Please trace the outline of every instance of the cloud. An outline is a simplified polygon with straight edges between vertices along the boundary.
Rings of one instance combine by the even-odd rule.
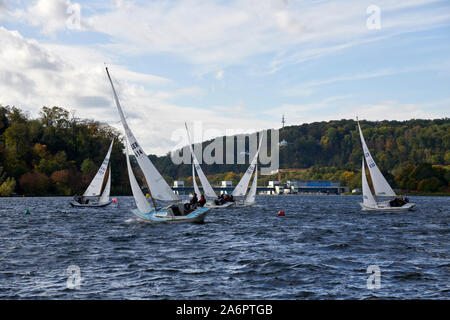
[[[289,122],[325,120],[355,116],[358,112],[374,118],[377,114],[395,117],[426,115],[426,106],[389,101],[357,105],[347,96],[330,97],[308,103],[282,104],[278,107],[266,106],[266,110],[239,100],[243,97],[270,104],[272,99],[263,100],[272,94],[272,83],[289,83],[290,87],[281,92],[286,96],[310,96],[320,88],[342,82],[385,77],[393,74],[410,72],[432,66],[421,66],[406,68],[381,66],[369,72],[335,75],[325,79],[307,80],[296,86],[299,68],[293,68],[290,76],[280,79],[273,74],[284,68],[322,58],[356,47],[370,44],[408,33],[450,25],[449,5],[445,1],[431,0],[392,1],[378,0],[376,4],[381,8],[382,30],[373,31],[366,28],[366,9],[373,1],[353,0],[335,2],[321,1],[244,0],[128,1],[118,1],[106,4],[99,2],[84,4],[80,24],[81,33],[70,31],[67,22],[68,16],[78,3],[73,0],[37,0],[13,11],[9,6],[0,19],[9,19],[13,27],[25,22],[35,28],[24,28],[29,35],[41,30],[40,41],[24,38],[20,33],[0,27],[0,103],[28,108],[35,116],[42,105],[58,105],[77,110],[77,116],[98,119],[120,126],[104,71],[104,61],[109,66],[131,126],[147,152],[165,153],[173,147],[172,135],[187,121],[203,119],[208,128],[241,130],[279,127],[280,114],[285,113]],[[162,63],[154,70],[164,70],[166,76],[140,72],[139,68],[150,59],[155,59],[148,65]],[[448,64],[436,70],[438,76],[448,70]],[[183,72],[201,75],[208,73],[208,77],[190,77]],[[226,96],[225,104],[211,99]],[[415,37],[403,37],[403,41],[416,41]],[[178,76],[186,85],[179,84],[173,76]],[[224,82],[214,81],[224,79],[226,69],[227,91]],[[317,78],[324,74],[317,66]],[[61,43],[73,43],[69,45],[55,44],[55,39]],[[426,50],[436,51],[435,45]],[[429,111],[428,116],[440,115]],[[0,0],[0,6],[8,2]],[[249,93],[253,87],[256,93]]]
[[[69,0],[36,0],[24,10],[22,9],[17,9],[13,14],[14,18],[21,20],[31,25],[40,27],[42,33],[49,35],[61,30],[68,29],[81,29],[81,7],[79,3],[73,2],[73,3]]]
[[[10,14],[10,6],[7,0],[0,0],[0,20],[1,20],[9,16]]]
[[[218,71],[217,72],[215,78],[218,80],[222,80],[224,76],[224,71],[222,70]]]
[[[375,78],[384,77],[406,73],[417,72],[431,70],[437,71],[441,70],[450,64],[450,62],[444,62],[446,61],[435,64],[425,64],[418,66],[392,68],[388,68],[361,73],[343,75],[325,79],[309,81],[288,89],[285,89],[281,92],[286,96],[308,96],[312,94],[317,87],[321,87],[340,82],[352,81],[356,81]]]
[[[289,65],[315,59],[352,47],[362,45],[369,42],[379,41],[396,35],[443,25],[450,24],[450,15],[441,8],[446,4],[436,0],[415,0],[401,3],[381,0],[376,3],[382,10],[382,30],[375,32],[366,28],[366,10],[371,1],[352,0],[339,2],[305,2],[274,0],[210,1],[187,0],[185,1],[157,1],[145,4],[132,2],[123,3],[120,7],[108,8],[105,12],[92,15],[86,19],[86,24],[90,30],[106,34],[112,37],[111,47],[124,53],[132,54],[150,52],[155,53],[169,53],[180,56],[189,62],[201,66],[208,72],[220,70],[229,65],[244,64],[249,57],[265,54],[273,55],[273,60],[267,66],[267,72],[275,72]],[[428,6],[434,3],[440,3],[435,6]]]
[[[117,111],[113,102],[111,90],[105,73],[103,61],[111,59],[95,49],[73,46],[51,45],[40,43],[35,40],[24,38],[20,33],[0,27],[0,103],[4,105],[14,105],[28,111],[33,116],[37,116],[42,106],[59,106],[76,111],[76,117],[90,118],[109,123],[122,131]],[[108,64],[122,104],[130,126],[147,153],[165,154],[177,145],[177,141],[171,138],[178,129],[183,129],[185,121],[204,121],[205,134],[203,139],[212,139],[219,130],[224,135],[226,129],[233,129],[239,132],[245,132],[250,128],[260,129],[274,126],[273,122],[259,118],[254,114],[244,118],[239,114],[224,113],[214,108],[207,109],[189,105],[180,105],[173,102],[175,98],[186,97],[201,97],[206,93],[199,87],[181,87],[172,80],[157,76],[135,72],[112,62]]]
[[[126,55],[137,55],[149,53],[169,53],[197,66],[197,72],[201,74],[218,71],[233,65],[245,65],[251,57],[266,55],[269,61],[258,69],[263,73],[274,73],[285,67],[323,57],[349,48],[383,40],[402,34],[424,30],[450,24],[449,5],[443,0],[416,0],[400,2],[391,0],[378,0],[375,4],[381,8],[382,30],[367,30],[366,23],[367,15],[366,8],[373,3],[368,0],[351,0],[335,2],[321,1],[253,0],[234,0],[225,2],[220,0],[202,1],[197,0],[140,2],[136,1],[116,1],[112,4],[87,4],[82,16],[80,4],[67,0],[37,0],[23,10],[16,10],[15,18],[41,28],[42,33],[51,34],[68,28],[68,23],[73,25],[76,8],[80,11],[79,29],[107,35],[109,40],[102,44],[103,48]],[[96,10],[90,10],[93,5]]]

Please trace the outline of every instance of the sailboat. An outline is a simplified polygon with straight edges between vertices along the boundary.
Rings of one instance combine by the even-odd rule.
[[[151,223],[191,222],[202,223],[210,209],[202,207],[197,207],[191,208],[188,203],[183,204],[178,196],[172,190],[145,153],[126,122],[124,114],[107,67],[106,71],[112,90],[114,98],[125,132],[127,165],[130,183],[137,208],[131,211],[139,220]],[[139,186],[133,173],[128,156],[128,145],[130,145],[137,161],[139,168],[143,171],[144,178],[153,206],[150,205]],[[162,208],[158,207],[156,200],[167,201],[173,202],[169,205]]]
[[[358,126],[364,154],[362,161],[362,181],[363,201],[361,204],[362,210],[375,211],[403,211],[412,210],[416,203],[410,203],[403,200],[394,200],[397,196],[378,168],[365,142],[363,134],[358,121]],[[365,162],[367,162],[373,186],[375,191],[375,195],[373,195],[366,176],[365,167]],[[396,207],[393,203],[401,201]]]
[[[251,163],[236,187],[232,193],[233,196],[236,200],[236,206],[250,206],[255,203],[255,199],[257,188],[257,161],[260,149],[262,145],[262,140],[263,136],[261,135],[259,146],[257,151]],[[252,185],[248,194],[247,193],[249,183],[253,174],[254,174]],[[239,197],[241,200],[239,201]]]
[[[220,205],[215,203],[217,196],[215,192],[206,177],[203,171],[193,150],[188,128],[186,122],[185,125],[191,154],[193,162],[192,165],[192,175],[193,179],[194,191],[199,197],[200,191],[196,181],[195,172],[197,172],[200,181],[204,192],[205,197],[207,201],[204,207],[211,208],[223,208],[230,207],[234,202],[226,202]]]
[[[72,207],[103,207],[108,205],[111,203],[110,199],[111,179],[111,167],[109,164],[110,157],[114,141],[113,139],[106,155],[101,166],[84,193],[83,196],[74,196],[73,200],[70,203]],[[101,192],[104,181],[107,173],[107,181],[104,187],[103,192]]]

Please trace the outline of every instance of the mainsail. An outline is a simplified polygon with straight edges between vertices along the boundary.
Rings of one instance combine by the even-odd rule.
[[[126,156],[127,167],[130,183],[134,199],[137,207],[139,211],[143,213],[147,213],[151,211],[152,209],[151,205],[150,204],[147,200],[145,196],[139,186],[137,182],[131,167],[128,152],[128,141],[125,137],[126,147],[125,157]]]
[[[179,197],[174,193],[150,160],[146,155],[130,129],[125,119],[118,97],[109,73],[108,68],[106,70],[112,89],[117,108],[121,119],[121,121],[132,150],[148,184],[150,190],[154,199],[170,201],[180,201]]]
[[[213,199],[217,198],[217,196],[204,174],[198,161],[193,150],[187,125],[186,123],[185,123],[190,150],[192,157],[195,169],[196,170],[203,188],[204,193],[207,198],[211,198]]]
[[[246,197],[244,202],[247,204],[251,204],[255,202],[255,198],[257,189],[257,174],[258,176],[257,168],[257,164],[255,167],[254,177],[253,180],[252,185],[249,192]]]
[[[195,169],[194,164],[193,162],[192,167],[192,175],[193,181],[194,193],[198,194],[196,195],[199,196],[200,196],[200,191],[196,181]]]
[[[105,157],[102,164],[88,187],[84,193],[83,196],[87,197],[100,196],[105,174],[106,174],[110,158],[110,156],[114,141],[114,138]]]
[[[359,130],[364,154],[367,164],[369,168],[370,174],[375,191],[375,196],[396,196],[395,192],[392,189],[380,171],[375,162],[365,142],[364,137],[358,121],[358,126]]]
[[[363,201],[364,205],[371,207],[372,207],[376,206],[376,202],[373,196],[371,191],[366,177],[365,169],[364,156],[362,159],[362,183]]]
[[[258,156],[262,143],[263,134],[261,134],[260,143],[257,151],[254,157],[247,170],[235,188],[232,193],[233,197],[243,196],[246,194],[251,177],[255,169],[257,162]]]
[[[111,187],[111,166],[109,166],[109,168],[108,179],[102,194],[99,200],[99,203],[104,203],[109,202],[110,191]]]

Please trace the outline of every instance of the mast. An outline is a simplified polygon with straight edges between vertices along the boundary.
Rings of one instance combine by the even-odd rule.
[[[208,198],[215,199],[217,196],[214,190],[210,184],[202,169],[194,152],[191,141],[189,132],[186,121],[185,124],[187,135],[190,150],[193,161],[194,167],[197,172],[199,178],[202,185],[203,191],[206,198]]]
[[[141,146],[130,129],[127,123],[111,78],[107,67],[106,72],[112,89],[113,95],[121,120],[123,126],[132,151],[134,152],[137,162],[142,171],[147,183],[151,188],[152,195],[154,199],[166,201],[181,201],[178,195],[174,193],[171,187],[167,183],[143,150]]]
[[[357,123],[360,135],[363,152],[365,159],[369,169],[370,175],[375,192],[375,198],[382,197],[393,197],[397,196],[379,169],[374,160],[368,148],[366,143],[360,126],[358,121]]]

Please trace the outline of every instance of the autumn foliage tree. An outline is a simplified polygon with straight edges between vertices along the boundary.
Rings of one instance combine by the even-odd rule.
[[[43,107],[38,119],[30,119],[28,115],[16,107],[0,106],[0,166],[3,166],[7,176],[12,178],[8,180],[8,190],[12,185],[19,194],[42,195],[68,195],[82,192],[89,182],[85,180],[92,177],[93,167],[98,168],[102,162],[112,139],[116,138],[110,159],[113,170],[112,183],[112,193],[117,195],[129,193],[129,187],[125,159],[122,152],[124,146],[120,140],[120,134],[113,128],[106,124],[96,121],[77,118],[74,113],[59,107]],[[82,164],[85,159],[90,159],[90,169],[88,174],[82,176]],[[18,181],[17,186],[14,181]]]
[[[28,172],[21,176],[19,183],[21,187],[27,195],[43,195],[47,194],[50,185],[50,181],[49,177],[45,174],[38,171],[34,172]]]

